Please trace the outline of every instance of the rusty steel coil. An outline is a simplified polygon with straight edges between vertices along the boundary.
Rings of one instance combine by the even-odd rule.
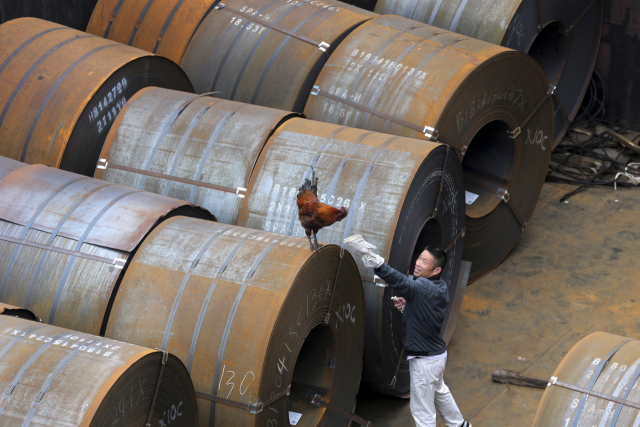
[[[110,302],[128,265],[129,259],[145,236],[159,222],[174,215],[184,215],[211,218],[209,213],[188,203],[44,166],[23,164],[0,180],[0,301],[29,309],[48,323],[88,333],[99,334],[108,313]],[[16,162],[1,161],[0,166]]]
[[[23,308],[10,305],[2,303],[0,303],[0,314],[2,315],[15,317],[19,318],[39,322],[43,321],[34,314],[34,313],[29,310]]]
[[[365,325],[364,299],[357,266],[349,253],[329,244],[319,251],[309,251],[308,240],[229,225],[182,217],[176,217],[162,223],[145,240],[132,261],[121,285],[104,336],[170,351],[184,362],[194,381],[202,426],[241,425],[288,425],[288,411],[302,414],[301,426],[347,426],[349,420],[334,412],[317,407],[306,401],[305,394],[310,390],[348,413],[353,409],[361,375]]]
[[[472,261],[471,281],[475,280],[493,269],[507,254],[518,240],[533,211],[543,184],[550,155],[553,130],[553,111],[546,79],[540,67],[527,55],[399,17],[381,16],[365,23],[355,30],[334,52],[320,74],[305,110],[305,115],[312,119],[398,135],[447,142],[462,158],[467,199],[466,218],[465,260]]]
[[[557,145],[576,116],[586,91],[594,68],[601,36],[603,13],[603,0],[494,0],[484,1],[450,0],[378,0],[375,11],[382,14],[398,15],[471,37],[527,53],[542,67],[550,83],[556,87],[554,99],[554,125],[553,148]]]
[[[279,110],[158,88],[147,88],[137,93],[126,105],[116,120],[106,140],[95,174],[96,178],[191,202],[203,207],[213,213],[217,220],[224,223],[236,224],[251,172],[264,145],[279,123],[294,114]]]
[[[463,174],[457,156],[446,145],[302,119],[293,118],[281,125],[264,148],[250,180],[238,222],[242,226],[306,238],[298,219],[296,194],[305,177],[309,178],[313,167],[319,180],[318,200],[339,207],[347,207],[351,211],[344,220],[320,231],[319,240],[340,245],[348,235],[360,234],[378,248],[377,252],[400,272],[410,272],[423,249],[431,243],[448,249],[449,260],[442,276],[449,286],[450,303],[454,302],[462,254],[464,220]],[[374,277],[373,270],[365,267],[358,258],[367,305],[367,339],[363,380],[376,390],[405,397],[409,392],[409,373],[406,361],[402,365],[394,387],[390,386],[402,354],[402,316],[393,306],[391,298],[393,291]]]
[[[21,18],[0,25],[0,141],[0,155],[31,164],[40,163],[91,176],[109,128],[128,99],[139,90],[150,85],[188,91],[193,91],[188,78],[180,68],[167,59],[56,24],[32,18]]]
[[[194,35],[180,64],[189,76],[197,93],[218,92],[221,98],[298,112],[302,112],[312,86],[327,57],[350,31],[359,24],[371,18],[371,12],[356,13],[354,7],[344,7],[338,2],[319,0],[308,1],[262,0],[230,0],[219,4],[203,21]]]
[[[144,425],[198,427],[198,421],[195,394],[189,374],[180,360],[174,356],[161,351],[9,316],[0,316],[0,387],[4,391],[0,405],[0,426],[77,426],[98,427],[107,426],[139,427]]]
[[[188,44],[197,28],[206,15],[211,11],[218,0],[147,0],[143,1],[133,0],[99,0],[96,5],[87,28],[87,32],[102,37],[112,40],[169,58],[176,63],[180,63]]]
[[[602,332],[596,332],[584,338],[575,345],[563,359],[554,373],[540,402],[533,425],[535,427],[590,427],[594,425],[601,426],[637,426],[640,422],[640,388],[637,383],[640,372],[640,341]]]

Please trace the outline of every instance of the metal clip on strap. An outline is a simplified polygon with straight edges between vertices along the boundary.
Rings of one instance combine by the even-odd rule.
[[[164,369],[168,358],[168,352],[162,350],[161,366],[156,387],[152,401],[147,421],[145,427],[151,427],[151,422],[155,406],[159,392]]]
[[[340,247],[339,261],[334,281],[334,288],[332,293],[331,294],[330,300],[327,313],[325,319],[324,324],[328,324],[330,316],[333,301],[337,286],[337,282],[342,262],[344,255],[344,247]]]
[[[512,131],[507,132],[510,138],[514,139],[521,134],[522,129],[523,129],[544,104],[555,92],[556,86],[551,85],[547,92],[545,96],[538,104],[530,113],[522,123],[521,125],[517,127]]]
[[[320,395],[310,390],[307,390],[306,397],[310,403],[318,407],[322,406],[362,426],[367,427],[373,426],[372,425],[371,421],[367,421],[360,417],[352,413],[350,413],[328,402],[324,401]]]
[[[498,197],[502,199],[505,203],[508,203],[510,195],[508,191],[505,189],[500,188],[496,193]]]
[[[236,191],[236,195],[240,198],[245,198],[247,190],[246,188],[242,187],[238,187]]]
[[[108,162],[106,159],[100,158],[96,167],[98,169],[107,169],[108,163]]]
[[[439,133],[439,131],[434,128],[429,126],[425,126],[423,130],[423,133],[427,138],[432,139],[436,142],[438,141]]]

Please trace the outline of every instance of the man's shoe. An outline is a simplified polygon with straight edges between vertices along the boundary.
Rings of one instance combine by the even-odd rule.
[[[472,425],[467,421],[463,421],[463,423],[458,427],[472,427]]]

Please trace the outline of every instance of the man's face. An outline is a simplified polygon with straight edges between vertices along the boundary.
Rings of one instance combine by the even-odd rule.
[[[429,278],[440,273],[442,269],[441,267],[434,268],[434,257],[425,249],[417,260],[414,270],[414,277],[422,277]]]

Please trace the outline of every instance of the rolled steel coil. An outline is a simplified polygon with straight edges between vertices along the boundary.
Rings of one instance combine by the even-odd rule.
[[[191,202],[203,207],[213,213],[219,222],[236,224],[249,177],[264,145],[280,122],[293,115],[289,112],[157,88],[147,88],[139,92],[127,103],[114,123],[105,143],[95,175],[96,178]]]
[[[555,123],[553,148],[559,143],[571,122],[576,116],[587,89],[594,68],[601,36],[603,13],[603,0],[499,0],[479,1],[457,0],[378,0],[375,11],[382,14],[398,15],[471,37],[527,53],[542,67],[550,83],[556,87],[554,99],[554,117]]]
[[[180,68],[164,58],[59,25],[33,18],[21,18],[0,25],[0,108],[0,155],[31,164],[40,163],[91,176],[109,128],[128,99],[139,90],[148,86],[154,86],[193,91],[188,78]]]
[[[338,2],[325,1],[231,0],[219,5],[203,21],[195,33],[180,64],[192,80],[197,93],[216,92],[222,98],[291,111],[302,112],[313,84],[327,57],[352,29],[372,16],[370,12],[357,13],[353,7],[344,7]]]
[[[462,254],[464,222],[464,198],[462,169],[454,152],[442,144],[294,118],[281,125],[265,146],[250,180],[238,222],[242,226],[306,238],[298,219],[296,196],[298,188],[314,167],[319,183],[319,200],[337,207],[347,207],[351,210],[345,219],[319,232],[319,240],[344,246],[343,239],[353,234],[360,234],[377,247],[376,251],[401,272],[410,272],[425,246],[433,243],[449,250],[449,259],[442,276],[449,286],[450,303],[454,301]],[[363,380],[376,390],[405,397],[409,392],[408,364],[403,362],[394,388],[389,386],[402,356],[402,316],[393,306],[391,298],[394,292],[375,279],[373,270],[365,267],[358,258],[367,306],[367,339]]]
[[[596,332],[584,338],[576,344],[562,360],[549,383],[540,402],[533,425],[535,427],[557,427],[616,426],[636,426],[640,421],[640,388],[637,383],[640,372],[640,341],[602,332]],[[599,397],[587,393],[593,393],[604,395]],[[632,403],[620,403],[617,399]],[[583,390],[577,392],[576,387]]]
[[[174,356],[161,351],[9,316],[0,316],[0,386],[4,391],[0,407],[0,424],[4,426],[108,426],[138,427],[146,425],[198,426],[197,408],[193,384],[182,362]]]
[[[301,424],[308,426],[347,426],[349,421],[333,411],[317,407],[306,401],[305,394],[310,390],[344,411],[352,412],[360,381],[364,343],[365,319],[364,299],[357,266],[349,253],[331,244],[318,251],[310,251],[307,240],[229,225],[182,217],[176,217],[162,223],[145,240],[133,259],[118,292],[106,331],[106,336],[172,352],[185,363],[194,381],[202,426],[239,425],[287,425],[289,411],[302,414]],[[221,398],[224,402],[214,402],[211,398]]]
[[[0,301],[29,309],[48,323],[88,333],[99,334],[131,255],[149,231],[159,222],[173,215],[185,215],[211,218],[209,213],[188,203],[44,166],[23,164],[0,180]],[[0,166],[11,162],[1,161]]]
[[[22,308],[2,303],[0,303],[0,314],[2,315],[15,317],[19,318],[38,322],[42,322],[42,320],[36,316],[33,312]]]
[[[99,0],[96,5],[87,28],[87,32],[102,37],[112,40],[169,58],[176,63],[180,63],[187,46],[198,26],[204,18],[213,8],[217,0],[148,0],[144,1],[130,0]]]
[[[475,280],[490,271],[504,258],[517,242],[533,211],[543,184],[551,152],[553,129],[553,111],[546,79],[540,67],[527,55],[399,17],[382,16],[362,24],[339,45],[322,70],[305,109],[305,115],[311,119],[410,137],[443,141],[453,147],[462,159],[467,199],[466,217],[465,259],[472,262],[471,281]]]

